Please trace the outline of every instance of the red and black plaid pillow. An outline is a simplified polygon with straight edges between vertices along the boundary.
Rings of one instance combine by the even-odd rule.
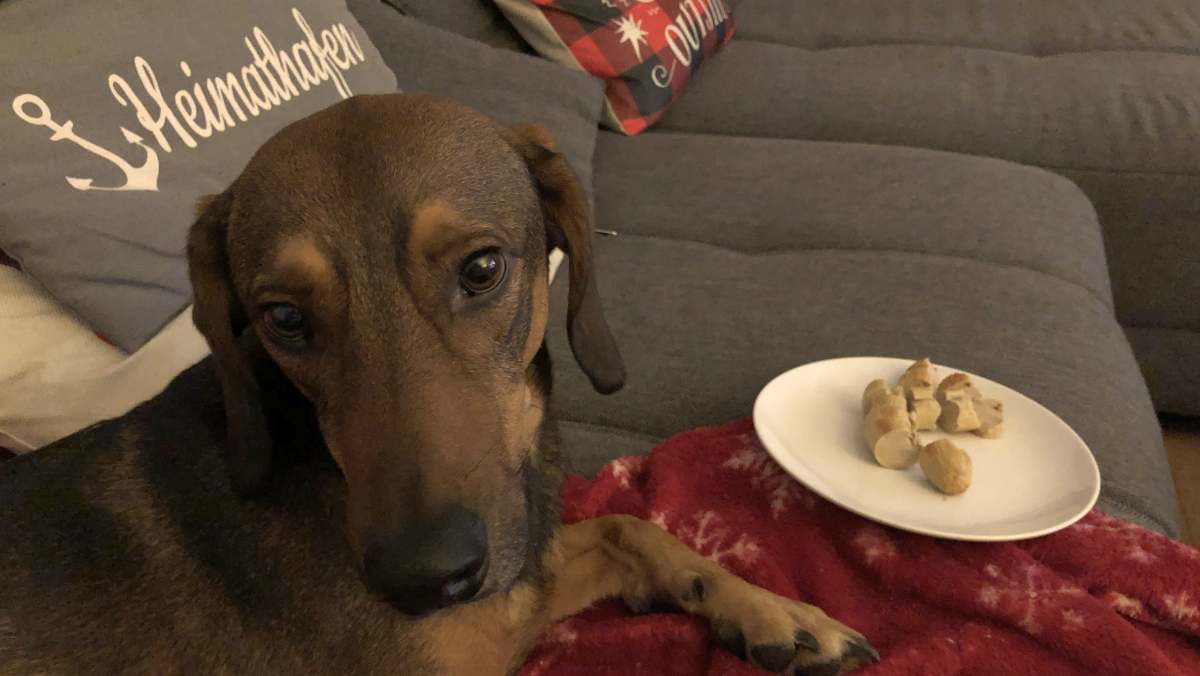
[[[736,27],[726,0],[495,0],[521,34],[541,54],[566,65],[579,68],[607,81],[607,124],[627,134],[637,134],[659,119],[677,98],[700,65],[730,40]]]

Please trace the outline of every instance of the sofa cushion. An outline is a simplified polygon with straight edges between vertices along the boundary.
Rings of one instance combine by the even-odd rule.
[[[262,142],[287,124],[354,94],[394,91],[395,79],[341,0],[303,0],[284,6],[225,1],[179,5],[148,0],[54,4],[22,0],[0,3],[0,22],[6,32],[0,44],[0,135],[6,146],[0,169],[0,244],[52,293],[125,350],[135,350],[187,304],[190,292],[183,255],[185,237],[198,197],[223,190]]]
[[[1053,170],[1076,181],[1096,206],[1104,232],[1119,320],[1140,333],[1139,352],[1149,368],[1168,358],[1180,330],[1200,340],[1200,274],[1194,273],[1200,242],[1200,4],[1187,0],[1006,3],[905,0],[884,3],[832,0],[798,4],[789,0],[744,0],[737,5],[739,36],[696,80],[683,100],[659,123],[662,128],[685,131],[916,146],[998,157]],[[1163,410],[1200,415],[1200,378],[1163,380],[1147,368],[1157,405]],[[1180,366],[1191,373],[1200,373],[1200,352],[1190,352]]]
[[[597,219],[620,233],[696,241],[755,254],[798,247],[810,249],[873,249],[972,258],[1000,267],[1021,266],[1083,287],[1108,308],[1112,304],[1102,240],[1091,205],[1073,183],[1053,173],[1032,169],[1017,172],[1008,161],[898,147],[881,153],[876,147],[826,143],[803,143],[804,162],[797,162],[795,146],[759,138],[727,138],[689,134],[648,134],[632,144],[603,132],[603,155],[597,158],[596,190],[605,197],[597,205]],[[720,172],[696,170],[715,161],[722,167]],[[887,228],[878,226],[879,214],[887,212]],[[906,281],[898,280],[897,295],[904,295]],[[653,181],[646,177],[652,166]]]
[[[1197,364],[1197,357],[1200,353],[1200,331],[1154,327],[1125,327],[1126,334],[1134,350],[1156,406],[1159,410],[1196,412],[1198,404],[1193,398],[1196,386],[1195,381],[1200,370]]]
[[[1200,36],[1200,8],[1188,0],[1059,0],[1055,2],[996,2],[992,0],[968,0],[948,3],[943,0],[893,0],[883,3],[866,0],[808,0],[800,7],[792,0],[736,0],[743,37],[812,49],[880,44],[934,44],[1035,55],[1114,50],[1129,51],[1193,52]]]
[[[582,2],[575,0],[495,0],[528,42],[541,54],[564,65],[581,69],[606,81],[607,104],[605,121],[611,128],[635,135],[655,123],[681,95],[694,73],[732,38],[736,26],[725,0],[642,0],[636,3]]]
[[[559,361],[553,397],[560,419],[588,425],[593,445],[626,455],[636,443],[630,432],[660,439],[678,431],[749,415],[756,393],[775,375],[809,361],[848,355],[928,356],[995,379],[1042,402],[1079,432],[1097,456],[1104,481],[1101,508],[1171,534],[1178,528],[1173,488],[1155,415],[1132,353],[1103,289],[1104,268],[1098,225],[1090,205],[1069,182],[1042,171],[999,161],[898,148],[657,133],[633,139],[602,133],[596,152],[597,226],[621,232],[596,241],[601,297],[629,371],[627,388],[610,397],[598,396],[569,362],[561,316],[550,323],[551,347]],[[717,157],[728,170],[719,175],[696,170],[699,157]],[[552,307],[561,314],[564,282],[557,282]],[[657,158],[653,164],[639,164],[638,152]],[[586,449],[583,466],[597,463]],[[763,177],[756,179],[751,168],[761,164]]]
[[[1058,168],[1125,170],[1171,174],[1198,173],[1200,162],[1189,143],[1175,142],[1200,129],[1200,57],[1177,54],[1067,54],[1036,58],[1018,54],[935,45],[874,45],[813,51],[772,43],[738,39],[710,67],[662,122],[663,129],[813,140],[846,140],[913,146],[1000,157],[1027,164]]]

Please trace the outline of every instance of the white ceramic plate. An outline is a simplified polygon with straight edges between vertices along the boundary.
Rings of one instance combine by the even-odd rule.
[[[1005,431],[1001,439],[984,439],[971,434],[920,433],[922,443],[948,437],[971,456],[974,476],[970,488],[959,496],[946,496],[935,489],[924,477],[918,464],[906,470],[890,470],[877,465],[864,440],[861,395],[867,384],[878,377],[894,383],[914,360],[878,357],[854,357],[809,363],[776,377],[760,393],[753,408],[756,430],[767,450],[794,477],[823,497],[864,517],[908,531],[956,540],[999,541],[1029,538],[1059,530],[1078,520],[1095,504],[1101,487],[1097,462],[1084,442],[1065,422],[1043,406],[1016,391],[974,374],[969,374],[984,396],[1004,403]],[[939,378],[959,370],[937,364]]]

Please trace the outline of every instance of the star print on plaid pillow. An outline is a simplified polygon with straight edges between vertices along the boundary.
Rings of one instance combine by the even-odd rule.
[[[658,120],[682,94],[685,87],[704,61],[721,49],[732,37],[736,26],[726,0],[495,0],[525,39],[542,55],[606,80],[606,125],[630,135],[641,132]]]

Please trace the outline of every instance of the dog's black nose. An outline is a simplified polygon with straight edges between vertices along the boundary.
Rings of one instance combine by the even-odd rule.
[[[418,615],[466,601],[475,596],[481,588],[487,572],[488,554],[486,525],[480,517],[460,507],[453,507],[430,519],[408,524],[403,536],[375,538],[369,542],[364,553],[364,568],[369,585],[398,609],[408,614]]]

